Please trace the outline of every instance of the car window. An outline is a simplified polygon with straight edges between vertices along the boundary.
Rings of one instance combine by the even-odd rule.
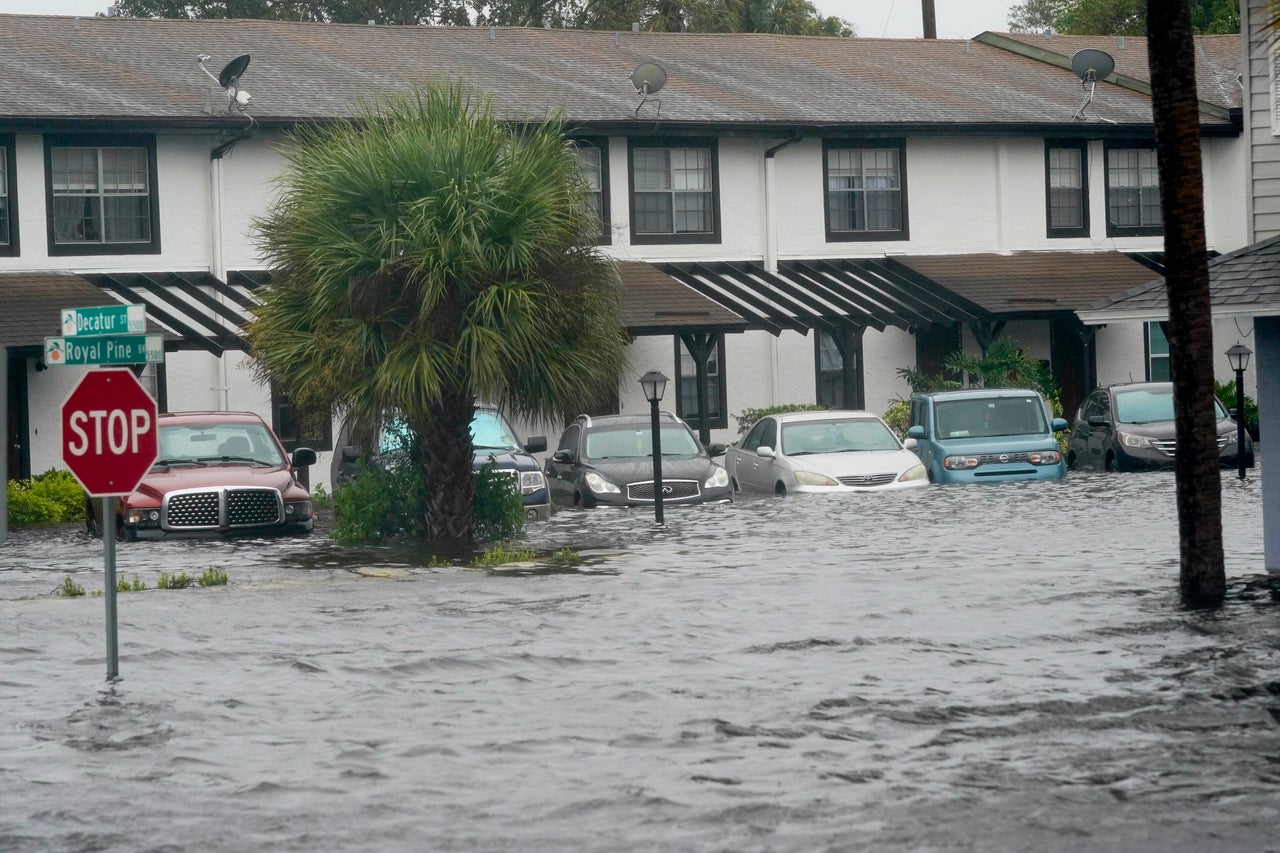
[[[470,427],[473,447],[480,449],[500,449],[518,450],[520,445],[509,424],[501,414],[492,410],[478,410],[473,417]]]
[[[1173,389],[1132,389],[1116,393],[1116,420],[1125,423],[1148,423],[1174,420],[1173,399]],[[1228,416],[1220,401],[1214,398],[1215,418],[1221,420]]]
[[[627,426],[623,428],[589,429],[586,434],[584,456],[591,460],[647,457],[652,455],[650,427]],[[694,455],[700,452],[701,448],[696,438],[687,428],[680,424],[663,424],[660,429],[662,456],[679,455]]]
[[[868,418],[830,419],[787,423],[782,426],[782,454],[789,455],[887,450],[898,450],[900,445],[889,429],[880,420]]]
[[[778,445],[778,425],[776,420],[771,418],[767,420],[765,430],[761,440],[761,446],[764,446],[776,449]]]
[[[208,463],[221,461],[256,462],[272,465],[282,465],[285,460],[265,424],[239,423],[211,423],[207,424],[160,425],[158,437],[159,450],[157,464]]]
[[[938,434],[944,438],[982,437],[1039,434],[1049,432],[1039,397],[992,397],[942,401],[936,402],[935,409]]]
[[[743,440],[742,445],[742,449],[755,452],[761,444],[767,428],[771,420],[766,418],[759,420]]]
[[[579,434],[579,427],[575,425],[571,425],[562,435],[556,451],[568,451],[572,454],[576,455],[576,451]]]

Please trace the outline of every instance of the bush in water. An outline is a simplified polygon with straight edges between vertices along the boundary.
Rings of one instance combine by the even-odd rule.
[[[28,480],[9,480],[7,486],[8,492],[9,522],[15,526],[63,523],[85,519],[85,492],[68,470],[51,469]]]

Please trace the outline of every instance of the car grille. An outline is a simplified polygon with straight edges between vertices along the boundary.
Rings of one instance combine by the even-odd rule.
[[[855,487],[873,487],[886,485],[892,483],[896,480],[897,475],[893,473],[884,473],[880,474],[873,474],[841,477],[837,478],[841,485]]]
[[[1015,453],[999,454],[985,454],[978,457],[980,466],[987,465],[1018,463],[1024,463],[1028,461],[1026,452],[1016,452]]]
[[[1163,453],[1168,456],[1174,456],[1176,448],[1176,439],[1156,439],[1152,438],[1150,442],[1153,448]],[[1217,446],[1220,452],[1230,443],[1234,441],[1235,437],[1233,433],[1231,434],[1222,434],[1217,436]]]
[[[182,530],[240,528],[273,525],[283,523],[283,504],[279,491],[272,488],[233,488],[169,493],[164,500],[162,523],[163,529]]]
[[[697,481],[687,480],[663,480],[663,501],[670,501],[696,498],[700,496],[700,489]],[[646,501],[655,501],[655,491],[653,481],[627,484],[627,495],[629,500]]]

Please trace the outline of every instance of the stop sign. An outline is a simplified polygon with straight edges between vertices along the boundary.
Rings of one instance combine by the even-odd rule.
[[[127,495],[133,491],[156,459],[158,447],[157,409],[155,403],[129,369],[97,369],[86,373],[62,405],[63,461],[91,496]]]

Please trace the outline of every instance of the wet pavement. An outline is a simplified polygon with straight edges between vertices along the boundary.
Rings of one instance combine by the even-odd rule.
[[[745,497],[730,505],[668,509],[665,529],[642,510],[567,511],[531,528],[522,544],[544,554],[573,547],[583,560],[569,567],[542,561],[497,570],[431,565],[431,555],[404,548],[343,548],[320,536],[299,540],[121,543],[118,571],[145,580],[149,590],[119,595],[121,681],[105,684],[103,598],[60,598],[55,591],[67,573],[89,590],[102,589],[101,544],[74,527],[15,531],[0,552],[0,850],[901,851],[985,850],[1280,851],[1280,582],[1262,573],[1261,491],[1256,471],[1243,483],[1223,472],[1229,601],[1216,612],[1181,609],[1172,474],[1072,474],[1065,482],[934,488],[888,495]],[[227,588],[154,590],[159,572],[226,570]]]

